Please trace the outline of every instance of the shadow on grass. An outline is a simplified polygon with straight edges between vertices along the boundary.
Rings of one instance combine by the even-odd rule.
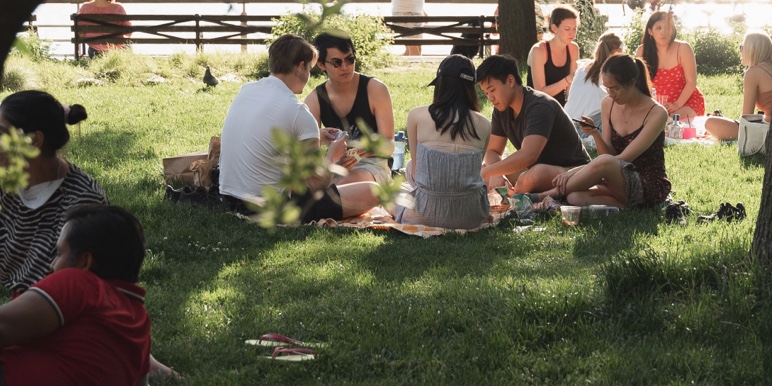
[[[140,143],[143,139],[141,135],[130,131],[116,131],[106,126],[104,130],[92,131],[79,135],[76,129],[71,131],[71,139],[67,147],[68,154],[75,158],[81,158],[104,165],[108,165],[118,160],[122,162],[144,161],[149,162],[159,158],[151,146],[142,146]]]
[[[743,169],[759,168],[759,167],[763,168],[765,164],[765,156],[758,153],[752,156],[738,156],[741,165]]]
[[[586,216],[583,212],[581,220],[584,234],[576,240],[574,247],[574,256],[581,258],[589,258],[594,261],[604,262],[621,252],[632,248],[643,243],[645,239],[657,234],[657,227],[662,221],[662,216],[658,207],[630,211],[623,211],[618,214],[607,216],[590,214]]]

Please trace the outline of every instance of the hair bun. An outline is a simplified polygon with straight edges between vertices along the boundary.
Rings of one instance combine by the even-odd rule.
[[[66,123],[72,125],[80,122],[84,120],[88,117],[85,107],[79,104],[75,104],[70,106],[69,114],[65,117]]]

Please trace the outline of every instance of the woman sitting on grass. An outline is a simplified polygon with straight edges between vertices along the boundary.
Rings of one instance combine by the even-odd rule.
[[[561,5],[553,9],[549,16],[549,28],[554,37],[546,41],[536,43],[531,49],[528,62],[527,85],[535,89],[543,92],[555,98],[561,105],[565,105],[567,91],[571,86],[571,82],[577,67],[576,61],[579,57],[579,46],[574,42],[579,22],[579,15],[571,6]]]
[[[557,176],[553,181],[554,188],[541,194],[540,198],[565,196],[570,204],[582,206],[596,204],[627,208],[659,203],[665,200],[671,189],[671,184],[665,172],[664,143],[664,131],[667,120],[667,111],[651,99],[648,72],[643,62],[628,55],[616,55],[609,58],[602,66],[601,77],[609,95],[602,102],[602,119],[605,127],[610,128],[601,132],[587,125],[582,126],[583,130],[594,138],[600,155],[585,166],[577,167]]]
[[[657,98],[670,114],[678,114],[682,117],[702,116],[705,112],[705,104],[703,95],[697,88],[697,80],[696,61],[692,47],[687,42],[675,40],[676,32],[672,12],[658,11],[653,13],[648,20],[642,39],[642,43],[637,50],[636,56],[644,59],[648,68],[653,85],[656,89]]]
[[[565,110],[571,118],[580,119],[588,116],[602,132],[601,108],[601,101],[606,95],[600,75],[602,65],[608,57],[621,52],[622,40],[612,32],[607,32],[599,37],[592,59],[583,59],[577,62],[578,68],[574,76],[566,104]],[[582,137],[587,137],[577,123],[577,130]]]
[[[27,160],[28,186],[17,192],[0,191],[0,279],[3,285],[19,294],[49,273],[49,266],[56,253],[55,245],[63,224],[63,214],[72,206],[83,203],[108,203],[104,191],[91,177],[60,155],[58,151],[68,143],[70,136],[66,124],[75,124],[87,118],[86,109],[80,105],[64,106],[49,94],[41,91],[21,91],[7,97],[0,105],[0,131],[6,133],[13,128],[19,129],[32,138],[32,144],[39,149],[41,155]]]
[[[772,122],[772,38],[764,31],[746,33],[740,48],[743,66],[748,66],[743,79],[743,101],[742,114],[753,114],[754,107],[764,112],[764,122]],[[737,139],[738,135],[739,125],[737,121],[722,117],[711,117],[706,120],[705,128],[712,136],[722,141]]]
[[[429,84],[435,87],[433,104],[409,111],[407,121],[408,138],[410,149],[414,149],[415,158],[409,162],[406,169],[414,202],[413,208],[397,205],[394,212],[395,220],[400,223],[425,225],[455,229],[473,229],[488,218],[490,210],[486,188],[480,173],[481,166],[490,135],[491,125],[489,120],[481,114],[475,86],[475,69],[471,60],[461,55],[451,55],[442,61],[437,72],[437,77]]]
[[[56,243],[64,223],[64,214],[73,206],[86,203],[108,204],[103,189],[89,176],[58,153],[69,141],[70,135],[66,125],[77,123],[87,118],[86,108],[77,104],[71,106],[63,105],[47,92],[30,90],[15,93],[5,98],[0,105],[0,132],[6,133],[13,128],[21,130],[32,138],[32,144],[39,149],[41,155],[27,160],[28,186],[17,192],[5,192],[0,189],[0,283],[14,292],[14,298],[50,273],[50,265],[56,254]],[[177,373],[154,359],[151,354],[151,375],[158,375],[180,377]]]

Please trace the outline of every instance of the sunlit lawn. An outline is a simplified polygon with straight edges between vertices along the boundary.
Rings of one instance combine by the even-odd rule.
[[[696,215],[688,218],[688,226],[666,226],[658,210],[627,212],[608,218],[584,219],[578,228],[563,227],[557,218],[538,218],[543,231],[514,232],[514,221],[506,220],[497,228],[470,234],[423,239],[394,232],[300,227],[265,230],[223,212],[163,201],[162,157],[205,149],[210,136],[218,135],[227,109],[241,84],[225,82],[208,91],[197,83],[177,82],[149,87],[50,88],[63,102],[84,104],[91,117],[75,128],[66,156],[101,182],[113,204],[124,206],[138,215],[147,230],[149,253],[140,280],[148,289],[147,306],[153,319],[153,354],[185,375],[181,384],[201,385],[250,384],[690,384],[763,384],[752,271],[747,255],[759,208],[763,167],[761,158],[740,159],[734,145],[667,147],[667,167],[676,199],[686,200],[698,214],[715,211],[722,201],[745,202],[749,218],[741,223],[696,225]],[[408,109],[431,101],[431,89],[424,86],[433,78],[436,63],[374,72],[390,87],[398,129],[404,129]],[[298,364],[275,363],[261,358],[272,351],[244,345],[244,341],[272,331],[300,339],[327,342],[315,361]],[[738,77],[699,78],[708,103],[707,110],[721,109],[728,116],[738,116],[741,97]],[[306,93],[322,80],[316,79],[306,89]],[[154,379],[153,384],[175,384]]]

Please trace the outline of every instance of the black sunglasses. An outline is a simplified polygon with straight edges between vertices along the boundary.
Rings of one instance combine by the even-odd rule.
[[[338,58],[335,58],[324,62],[331,65],[335,68],[337,69],[341,67],[345,61],[346,64],[350,66],[354,65],[355,61],[356,61],[356,57],[352,55],[346,57],[346,58],[342,60]]]

